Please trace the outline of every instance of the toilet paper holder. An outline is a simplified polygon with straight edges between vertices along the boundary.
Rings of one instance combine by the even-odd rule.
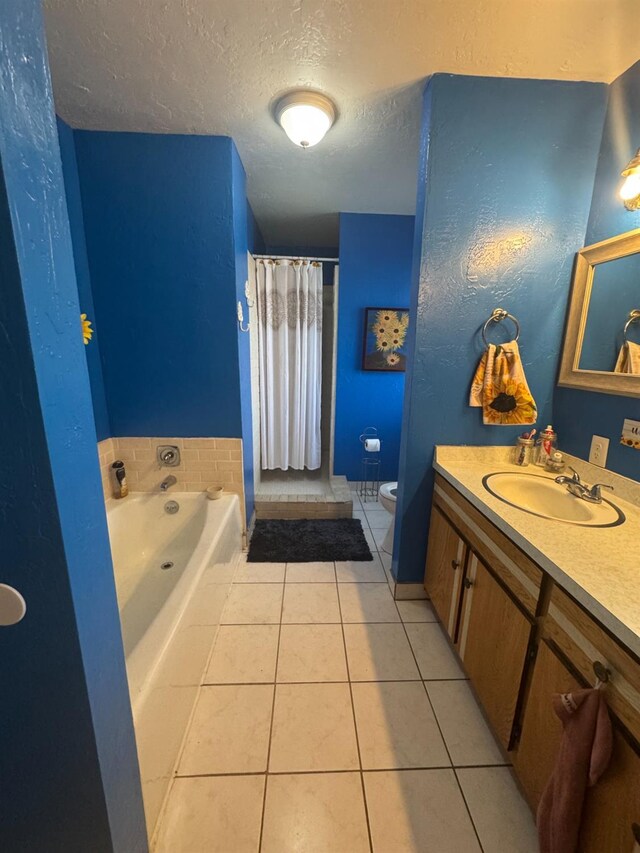
[[[366,427],[359,439],[363,446],[365,453],[361,460],[361,477],[357,491],[360,497],[364,501],[372,500],[377,501],[380,482],[381,459],[379,455],[381,447],[381,441],[376,427]]]

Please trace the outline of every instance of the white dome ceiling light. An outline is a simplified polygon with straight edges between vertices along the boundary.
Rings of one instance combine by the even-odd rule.
[[[307,148],[315,145],[321,141],[336,119],[336,111],[333,102],[327,97],[321,94],[306,90],[299,90],[288,94],[277,102],[275,110],[275,118],[293,143],[303,148]]]

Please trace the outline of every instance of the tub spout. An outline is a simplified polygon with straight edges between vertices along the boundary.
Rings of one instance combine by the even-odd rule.
[[[177,480],[175,476],[169,474],[160,484],[160,489],[163,491],[168,491],[169,487],[176,484]]]

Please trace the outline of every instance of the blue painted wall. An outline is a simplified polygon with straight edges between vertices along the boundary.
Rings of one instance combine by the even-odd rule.
[[[2,286],[0,312],[0,385],[4,397],[0,413],[0,539],[2,543],[2,581],[19,588],[27,602],[27,615],[18,625],[3,628],[0,679],[2,686],[2,722],[0,726],[0,848],[7,853],[86,853],[137,853],[147,850],[136,756],[99,470],[87,367],[79,325],[80,312],[40,4],[35,0],[0,5],[0,279]]]
[[[617,195],[622,182],[620,172],[631,158],[640,144],[640,63],[636,63],[610,85],[607,110],[598,161],[591,207],[584,245],[589,245],[630,230],[640,227],[640,211],[628,212]],[[557,387],[554,398],[554,413],[562,447],[577,456],[588,458],[592,434],[597,434],[611,438],[606,468],[640,481],[640,452],[618,444],[624,418],[640,419],[640,401],[634,398],[608,395]]]
[[[86,314],[91,321],[94,332],[91,342],[85,349],[92,393],[92,401],[98,442],[112,436],[105,394],[100,351],[100,341],[99,330],[95,321],[95,313],[86,247],[80,188],[78,178],[73,131],[65,122],[58,118],[57,124],[61,155],[65,190],[73,248],[77,284],[81,311]]]
[[[236,301],[241,301],[246,319],[249,315],[245,295],[245,286],[248,276],[248,260],[249,240],[255,241],[255,230],[248,227],[248,222],[254,218],[247,201],[246,190],[246,175],[235,145],[232,142],[231,157],[232,179],[233,235]],[[242,332],[236,324],[240,390],[241,424],[241,433],[243,441],[243,458],[246,514],[247,524],[251,519],[254,508],[254,471],[251,384],[250,338],[249,332]]]
[[[233,208],[232,141],[224,137],[143,134],[78,131],[74,134],[97,326],[100,330],[105,391],[112,431],[115,436],[202,436],[241,437],[242,428],[237,326],[235,321],[236,285]]]
[[[557,365],[574,253],[584,240],[605,106],[606,86],[599,84],[436,75],[430,82],[427,139],[421,145],[429,148],[420,177],[421,221],[419,269],[415,270],[412,306],[416,336],[409,367],[409,389],[405,397],[399,495],[393,565],[398,581],[422,580],[433,482],[432,459],[435,444],[510,444],[523,428],[483,427],[480,410],[468,407],[469,383],[483,347],[478,331],[494,307],[501,306],[518,316],[522,326],[521,347],[526,374],[539,409],[541,425],[550,420]]]
[[[383,442],[381,457],[383,480],[397,480],[405,377],[402,373],[362,371],[362,353],[365,307],[409,307],[414,229],[414,216],[341,213],[340,219],[339,242],[340,274],[338,298],[338,331],[334,466],[334,473],[345,475],[351,480],[359,480],[362,449],[359,436],[367,426],[376,426]]]

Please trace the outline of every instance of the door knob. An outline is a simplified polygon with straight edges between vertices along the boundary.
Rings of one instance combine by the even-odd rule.
[[[469,589],[473,586],[473,582],[470,578],[466,577],[464,580],[464,584],[465,588]]]
[[[452,559],[451,564],[451,566],[454,571],[458,569],[460,566],[460,561],[456,560],[457,559]]]
[[[0,583],[0,626],[9,626],[18,623],[24,616],[26,612],[26,603],[22,595],[14,588],[8,585]]]

